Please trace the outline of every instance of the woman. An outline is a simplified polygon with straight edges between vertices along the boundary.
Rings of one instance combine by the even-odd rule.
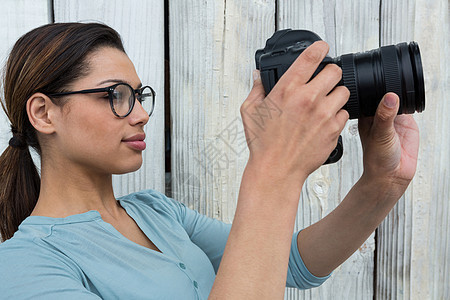
[[[319,42],[311,46],[298,58],[268,96],[284,112],[276,119],[269,119],[262,128],[248,118],[266,98],[258,73],[254,73],[254,86],[241,108],[245,131],[257,137],[249,145],[250,157],[244,172],[233,227],[206,217],[155,191],[142,191],[118,199],[114,198],[111,175],[135,171],[140,167],[145,146],[143,129],[153,110],[154,90],[142,84],[115,31],[102,24],[65,23],[45,25],[26,34],[16,43],[7,62],[4,85],[6,111],[11,123],[13,138],[0,159],[0,210],[1,234],[5,242],[0,245],[0,298],[11,299],[37,298],[54,299],[190,299],[271,299],[282,298],[285,285],[306,288],[318,286],[328,278],[331,271],[348,258],[369,236],[404,192],[415,172],[418,143],[418,129],[411,116],[396,116],[399,98],[391,92],[383,98],[374,118],[360,120],[360,131],[364,152],[364,174],[337,208],[324,219],[292,236],[301,187],[308,175],[322,164],[334,147],[349,116],[342,108],[350,93],[344,86],[334,88],[341,78],[341,71],[336,65],[329,65],[309,82],[310,77],[328,51],[327,43]],[[40,177],[31,159],[28,146],[35,148],[42,158]]]

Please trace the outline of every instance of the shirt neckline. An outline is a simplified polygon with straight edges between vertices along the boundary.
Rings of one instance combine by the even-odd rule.
[[[78,214],[71,215],[63,218],[58,218],[43,216],[28,216],[21,224],[36,225],[43,225],[64,224],[77,223],[84,222],[88,222],[103,218],[101,216],[98,210],[91,210],[86,212]],[[126,203],[122,202],[120,198],[117,200],[124,209],[126,209]]]
[[[118,238],[125,240],[137,246],[156,254],[157,255],[161,255],[169,259],[169,256],[167,256],[167,250],[163,244],[162,246],[156,235],[151,238],[149,236],[146,228],[143,227],[140,223],[135,217],[133,212],[129,208],[127,203],[121,199],[117,199],[122,207],[126,210],[127,214],[135,221],[137,225],[142,231],[152,242],[160,251],[156,251],[138,244],[130,240],[124,236],[116,229],[109,223],[105,222],[102,218],[100,214],[97,210],[91,210],[83,213],[71,215],[64,218],[58,218],[42,216],[30,216],[25,219],[20,226],[25,225],[50,225],[69,224],[87,222],[102,220],[98,224],[113,234]]]

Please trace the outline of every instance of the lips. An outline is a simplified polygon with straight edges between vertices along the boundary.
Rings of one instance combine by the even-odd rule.
[[[145,150],[146,146],[146,144],[144,141],[145,137],[145,133],[139,133],[127,138],[122,140],[126,145],[135,150],[141,151]]]

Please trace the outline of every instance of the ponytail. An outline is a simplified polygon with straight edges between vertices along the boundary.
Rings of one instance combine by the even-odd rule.
[[[11,145],[14,138],[10,141],[10,144],[0,157],[0,233],[3,241],[11,238],[18,229],[18,227],[23,220],[30,215],[36,204],[39,195],[40,185],[40,178],[36,167],[32,159],[28,146],[22,147],[15,145]]]

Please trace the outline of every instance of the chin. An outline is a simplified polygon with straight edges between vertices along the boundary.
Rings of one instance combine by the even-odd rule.
[[[116,171],[112,173],[117,175],[130,173],[139,170],[142,165],[142,158],[139,162],[135,162],[133,165],[132,163],[125,165],[123,165],[116,169]]]

